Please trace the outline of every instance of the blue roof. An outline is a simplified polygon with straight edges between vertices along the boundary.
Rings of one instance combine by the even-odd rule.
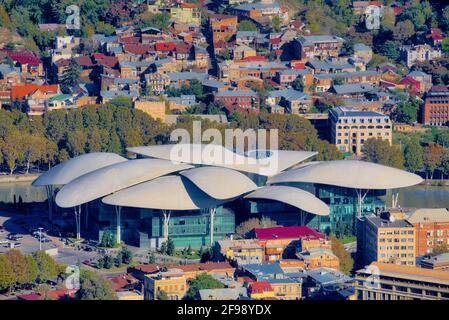
[[[311,45],[316,43],[331,42],[344,42],[346,41],[342,38],[337,36],[329,35],[322,35],[318,36],[301,36],[297,39],[301,44],[306,45]]]
[[[253,264],[247,264],[242,266],[242,269],[251,274],[258,280],[260,279],[264,279],[275,278],[277,274],[282,276],[283,278],[284,272],[277,261],[273,263]]]

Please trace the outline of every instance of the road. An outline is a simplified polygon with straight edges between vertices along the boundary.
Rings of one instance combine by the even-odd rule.
[[[354,242],[348,243],[344,245],[346,251],[351,254],[356,253],[357,249],[357,243],[355,240]]]

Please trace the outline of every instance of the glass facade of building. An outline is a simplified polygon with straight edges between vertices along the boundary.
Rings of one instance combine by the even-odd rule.
[[[130,208],[123,207],[121,214],[121,237],[124,242],[131,245],[143,248],[155,248],[164,241],[163,232],[164,219],[161,211],[157,210]],[[210,245],[210,214],[208,210],[200,211],[192,211],[172,212],[169,221],[169,235],[177,248],[182,248],[190,246],[193,248],[198,248]],[[112,234],[116,235],[116,216],[114,207],[101,204],[102,203],[94,202],[89,205],[89,219],[88,228],[92,237],[101,240],[102,235],[106,230]],[[214,222],[214,240],[220,240],[235,233],[235,216],[233,211],[219,206],[216,210]],[[82,227],[85,232],[84,225],[82,222]]]
[[[356,191],[352,189],[334,186],[314,184],[293,184],[295,186],[310,192],[314,194],[329,206],[330,210],[330,215],[321,217],[310,214],[305,215],[305,224],[308,226],[329,234],[331,232],[341,236],[348,235],[355,235],[356,231],[355,226],[358,209],[358,200]],[[258,203],[252,201],[249,209],[252,214],[268,217],[280,224],[286,226],[297,225],[301,225],[301,219],[300,210],[291,206],[272,201],[258,201]],[[386,190],[373,190],[368,192],[363,202],[362,209],[362,215],[381,210],[385,208],[385,203],[382,197],[386,195]]]

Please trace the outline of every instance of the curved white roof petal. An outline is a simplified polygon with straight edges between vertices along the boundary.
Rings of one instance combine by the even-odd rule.
[[[318,162],[305,166],[283,172],[269,179],[270,184],[290,182],[313,183],[338,186],[342,187],[360,189],[392,189],[408,187],[421,183],[423,179],[417,175],[398,169],[378,164],[368,162],[352,160],[339,160],[335,161]]]
[[[113,153],[106,153],[98,152],[96,153],[92,153],[84,154],[61,163],[52,168],[38,177],[32,184],[34,186],[60,185],[64,185],[85,174],[104,167],[114,164],[127,161],[125,158]]]
[[[234,198],[257,189],[257,185],[253,181],[243,174],[237,171],[231,169],[218,167],[201,167],[181,172],[180,174],[188,179],[204,192],[210,196],[216,199],[222,200]]]
[[[316,215],[323,216],[329,215],[330,211],[329,207],[322,201],[309,192],[295,187],[287,186],[267,186],[259,189],[244,197],[249,200],[256,199],[261,199],[278,201],[295,207],[302,210]]]
[[[57,205],[64,208],[77,206],[105,196],[128,187],[147,181],[175,172],[192,168],[192,166],[185,164],[174,164],[168,160],[152,159],[140,159],[122,162],[93,171],[77,178],[66,185],[57,193],[55,201]]]
[[[205,165],[229,168],[234,170],[266,176],[272,176],[276,174],[316,155],[316,152],[296,151],[268,150],[263,150],[264,153],[268,153],[268,156],[261,157],[258,159],[254,156],[247,156],[236,153],[220,145],[214,144],[173,144],[171,145],[160,145],[141,147],[134,147],[126,149],[130,152],[149,157],[199,165]],[[248,153],[252,155],[258,150],[254,150]]]
[[[212,208],[219,205],[224,202],[216,200],[208,196],[187,179],[180,176],[165,176],[119,191],[102,199],[103,203],[111,205],[162,210],[194,210]]]

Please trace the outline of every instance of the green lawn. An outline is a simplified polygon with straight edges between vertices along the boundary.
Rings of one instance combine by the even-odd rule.
[[[353,242],[355,242],[357,240],[356,236],[346,236],[346,237],[339,239],[343,244],[347,244]]]

